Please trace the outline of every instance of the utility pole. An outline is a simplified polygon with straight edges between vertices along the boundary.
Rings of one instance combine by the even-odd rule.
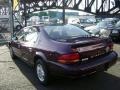
[[[27,14],[26,2],[25,1],[23,2],[24,8],[24,16],[25,24],[25,28],[27,25],[27,18],[26,20],[27,15],[26,12]]]
[[[63,24],[65,24],[65,9],[66,5],[65,0],[63,0]]]
[[[13,7],[12,9],[13,5],[13,4],[11,0],[9,0],[8,5],[9,3],[9,20],[10,26],[11,36],[11,40],[14,33],[13,28],[14,28],[14,24],[13,21],[14,23],[13,16]]]

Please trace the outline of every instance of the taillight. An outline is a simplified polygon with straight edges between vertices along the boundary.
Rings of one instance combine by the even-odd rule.
[[[57,59],[59,60],[57,61],[63,64],[74,63],[75,63],[79,61],[80,60],[80,56],[79,53],[73,53],[71,54],[66,54],[60,55]]]
[[[108,44],[108,46],[112,51],[113,49],[113,45],[114,47],[113,43],[109,43],[111,44]]]
[[[106,48],[106,52],[114,51],[113,50],[113,43],[109,43]]]

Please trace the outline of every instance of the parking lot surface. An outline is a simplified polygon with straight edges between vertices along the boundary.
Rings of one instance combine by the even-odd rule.
[[[114,49],[118,54],[119,58],[120,56],[120,44],[114,44]]]
[[[82,77],[78,79],[74,79],[60,78],[56,78],[53,80],[51,82],[49,86],[45,87],[40,84],[35,76],[33,68],[29,66],[20,60],[19,59],[13,60],[11,58],[9,53],[9,49],[4,45],[5,46],[0,46],[0,90],[120,90],[120,61],[118,58],[118,62],[112,67],[107,71],[105,72],[90,76],[84,77]],[[115,47],[115,51],[117,51],[120,56],[120,44],[116,44]]]

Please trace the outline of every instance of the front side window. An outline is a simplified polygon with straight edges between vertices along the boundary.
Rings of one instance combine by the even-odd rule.
[[[23,29],[21,29],[17,34],[16,32],[16,36],[20,42],[20,40],[23,41],[24,39],[25,33]]]
[[[96,25],[98,26],[97,27],[107,28],[112,27],[114,27],[115,23],[114,21],[102,21]]]

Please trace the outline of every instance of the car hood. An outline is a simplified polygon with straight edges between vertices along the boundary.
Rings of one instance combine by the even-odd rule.
[[[114,26],[110,26],[112,27],[108,27],[104,29],[111,30],[115,29],[115,27]]]
[[[91,30],[92,30],[96,28],[96,25],[91,26],[87,27],[84,29],[88,31]]]

